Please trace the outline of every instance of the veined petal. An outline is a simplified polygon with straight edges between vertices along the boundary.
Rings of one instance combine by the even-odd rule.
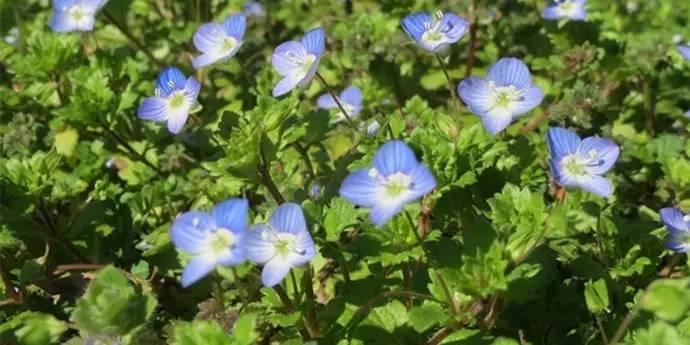
[[[423,34],[426,30],[432,26],[433,22],[433,17],[429,13],[425,12],[416,12],[418,13],[413,13],[405,17],[401,20],[401,24],[403,28],[410,37],[414,40],[418,42],[420,41]]]
[[[308,231],[301,231],[297,236],[295,244],[295,251],[288,256],[288,261],[291,266],[294,267],[303,265],[310,261],[316,254],[316,248],[312,238]]]
[[[138,110],[138,116],[143,119],[152,121],[161,122],[166,121],[168,117],[167,110],[167,101],[163,98],[156,96],[145,98],[141,104]]]
[[[552,5],[543,10],[542,15],[543,18],[549,20],[556,20],[560,19],[561,16],[558,5]]]
[[[499,86],[513,86],[519,90],[526,89],[531,86],[532,82],[531,76],[528,68],[521,60],[514,58],[502,58],[491,67],[487,74],[486,79],[493,81]]]
[[[587,165],[587,169],[590,174],[595,174],[600,175],[609,171],[617,160],[620,150],[617,144],[611,140],[597,137],[588,137],[582,141],[577,151],[577,155],[583,160],[591,161],[593,163]]]
[[[278,258],[280,257],[276,257],[268,262],[263,267],[261,276],[262,282],[266,287],[272,287],[280,283],[285,277],[289,273],[291,266],[287,261],[283,261]]]
[[[682,234],[678,233],[670,233],[666,242],[665,243],[666,248],[674,251],[680,253],[685,253],[690,252],[690,243],[688,243],[687,237]]]
[[[54,9],[51,19],[51,23],[50,24],[52,31],[57,32],[68,32],[72,31],[76,29],[76,24],[71,20],[71,16],[67,12],[60,9]]]
[[[411,181],[412,181],[410,197],[408,201],[416,200],[430,193],[436,186],[436,181],[431,171],[426,166],[422,164],[418,164],[418,165],[411,174],[410,177]]]
[[[670,232],[686,232],[690,231],[690,223],[684,219],[685,215],[679,210],[674,208],[665,208],[660,211],[660,216],[661,220]]]
[[[690,60],[690,45],[679,45],[678,47],[677,45],[677,50],[686,60]]]
[[[584,175],[580,176],[576,176],[576,180],[579,186],[585,190],[602,197],[608,198],[612,195],[613,191],[613,187],[611,183],[608,179],[601,176],[595,175]]]
[[[369,173],[369,169],[359,169],[347,176],[340,187],[339,194],[351,203],[360,206],[369,208],[373,207],[378,203],[377,196],[377,189],[379,188],[379,184]]]
[[[229,16],[222,24],[224,31],[226,35],[234,37],[238,42],[242,41],[244,37],[246,28],[246,16],[241,13],[237,13]]]
[[[512,114],[505,108],[500,107],[496,107],[481,116],[483,125],[487,132],[491,134],[491,135],[495,135],[505,129],[511,124],[512,120]]]
[[[212,64],[224,58],[223,56],[214,54],[202,54],[202,55],[195,57],[192,62],[193,67],[196,69],[202,68]]]
[[[178,134],[182,129],[187,120],[189,114],[187,108],[187,111],[174,111],[170,112],[170,115],[167,122],[167,126],[169,131],[173,134]]]
[[[317,107],[323,109],[331,109],[337,107],[337,104],[334,99],[331,95],[330,93],[326,93],[322,95],[317,99]]]
[[[542,101],[544,97],[544,92],[540,87],[536,86],[530,87],[522,93],[522,101],[517,102],[513,110],[513,115],[516,116],[522,115],[532,110],[538,106]]]
[[[195,77],[189,77],[186,81],[184,87],[184,91],[186,100],[191,103],[190,106],[197,102],[196,101],[198,97],[199,91],[200,93],[201,84],[197,81]]]
[[[156,85],[160,95],[164,97],[168,97],[172,92],[184,89],[187,82],[186,78],[182,72],[178,68],[174,67],[168,67],[161,72],[158,77]]]
[[[201,254],[205,247],[204,245],[206,240],[211,233],[211,230],[215,228],[215,224],[212,217],[207,213],[195,211],[189,211],[179,216],[174,222],[171,228],[170,233],[171,239],[175,247],[191,255],[196,255]]]
[[[258,264],[264,264],[276,255],[275,245],[271,241],[273,236],[268,226],[260,225],[261,226],[256,226],[249,230],[243,239],[241,245],[244,249],[244,253],[246,258]]]
[[[344,90],[340,95],[340,99],[344,102],[350,105],[355,108],[361,107],[362,101],[362,93],[360,89],[355,86],[350,86]]]
[[[561,161],[560,160],[564,157],[571,154],[574,154],[577,150],[581,142],[579,136],[566,128],[552,127],[554,128],[549,128],[547,136],[548,145],[550,149],[552,159]]]
[[[324,53],[325,47],[325,32],[323,28],[315,28],[305,33],[301,41],[302,45],[303,45],[306,52],[313,55],[318,58]]]
[[[474,113],[478,115],[482,115],[495,106],[495,102],[493,92],[486,80],[478,77],[469,77],[460,82],[457,89],[458,94],[462,100],[470,109]]]
[[[370,214],[370,220],[377,226],[382,226],[386,223],[396,215],[402,210],[405,204],[402,202],[398,201],[394,202],[380,203],[376,205],[371,209]]]
[[[212,214],[216,224],[221,227],[236,233],[243,233],[246,231],[248,222],[248,201],[245,199],[232,198],[219,204],[213,209]]]
[[[185,267],[182,273],[181,281],[181,285],[185,288],[196,282],[202,278],[210,273],[214,269],[216,264],[215,260],[211,256],[207,255],[200,255],[191,259]]]
[[[549,162],[553,179],[556,184],[563,187],[574,187],[578,186],[577,181],[576,183],[575,177],[568,173],[564,168],[560,159],[554,159],[552,158]]]
[[[213,55],[217,54],[221,49],[225,37],[224,28],[222,25],[215,23],[205,23],[198,28],[193,37],[193,42],[196,48],[203,53]]]
[[[399,172],[409,174],[417,167],[418,162],[412,150],[403,142],[399,140],[391,140],[382,145],[374,155],[373,166],[380,175],[387,176]]]
[[[463,18],[456,15],[452,13],[445,13],[441,18],[438,27],[438,31],[444,34],[446,38],[446,43],[452,43],[456,42],[462,38],[467,30],[468,26],[468,22]]]
[[[307,231],[306,221],[301,207],[295,203],[284,203],[273,212],[270,218],[269,223],[273,229],[282,232],[298,233],[303,231]]]
[[[290,76],[286,76],[278,82],[272,91],[272,97],[279,97],[289,92],[294,89],[298,85],[301,80]]]
[[[272,55],[272,65],[281,76],[289,76],[294,75],[296,69],[301,69],[305,60],[307,53],[303,44],[296,41],[289,41],[281,44],[276,47]]]

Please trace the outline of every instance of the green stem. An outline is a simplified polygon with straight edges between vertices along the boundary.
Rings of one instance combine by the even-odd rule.
[[[277,204],[281,204],[285,203],[285,199],[274,182],[270,174],[267,158],[266,158],[262,143],[260,143],[260,163],[258,169],[260,178],[264,185],[269,191],[269,192]]]
[[[316,72],[315,76],[317,77],[327,90],[330,94],[336,103],[341,112],[343,113],[351,127],[356,131],[357,129],[355,125],[350,116],[344,108],[340,101],[338,96],[337,96],[333,90],[323,77],[317,72]]]
[[[443,60],[438,54],[434,54],[438,61],[443,71],[448,83],[448,87],[450,94],[451,98],[453,99],[452,104],[453,109],[453,113],[457,113],[458,111],[457,105],[459,101],[459,97],[456,93],[454,89],[454,86],[448,71]]]
[[[307,265],[303,279],[303,289],[306,295],[306,302],[312,305],[306,312],[305,319],[306,326],[309,333],[312,339],[321,337],[321,335],[318,324],[316,312],[316,302],[314,293],[313,289],[312,268],[311,264]]]
[[[133,35],[127,28],[127,27],[118,22],[108,11],[104,9],[103,11],[104,15],[108,20],[112,24],[124,35],[140,50],[146,55],[155,63],[160,67],[164,67],[164,63],[158,59],[148,50],[146,46]]]

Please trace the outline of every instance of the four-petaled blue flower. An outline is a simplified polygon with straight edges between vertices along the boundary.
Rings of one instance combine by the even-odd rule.
[[[248,203],[245,199],[230,199],[219,204],[212,210],[211,214],[197,211],[189,211],[179,216],[173,224],[170,233],[173,244],[180,250],[190,255],[190,259],[182,274],[182,286],[187,287],[207,275],[218,265],[228,266],[237,265],[245,260],[245,254],[242,243],[247,231]]]
[[[411,38],[415,41],[417,45],[431,52],[439,52],[451,44],[460,40],[467,30],[469,25],[466,20],[452,13],[445,13],[438,11],[436,20],[431,14],[424,12],[417,12],[409,15],[402,19],[401,24],[403,28]]]
[[[216,62],[226,60],[232,57],[242,45],[246,27],[246,18],[244,14],[229,15],[223,23],[206,23],[200,26],[194,35],[193,40],[195,46],[203,54],[193,59],[193,68],[198,69],[207,66]]]
[[[679,45],[676,47],[678,52],[687,60],[690,60],[690,45]]]
[[[436,181],[429,169],[418,161],[410,148],[402,141],[395,140],[387,142],[381,146],[374,156],[372,167],[360,169],[353,172],[343,181],[340,190],[340,195],[355,205],[371,209],[370,218],[375,225],[381,226],[402,210],[406,204],[419,199],[433,190],[436,186]]]
[[[602,197],[610,197],[613,191],[613,187],[610,181],[602,176],[612,168],[619,155],[620,149],[612,140],[596,137],[589,137],[582,140],[576,133],[564,128],[549,128],[547,138],[551,156],[550,163],[552,173],[555,183],[563,187],[578,187]]]
[[[51,29],[56,32],[87,31],[92,31],[94,26],[95,18],[95,14],[104,6],[107,1],[103,0],[53,0],[53,14],[51,20]]]
[[[541,103],[544,97],[544,93],[540,87],[532,84],[532,79],[528,68],[521,60],[514,58],[502,58],[490,68],[485,79],[478,77],[471,77],[464,80],[458,85],[457,91],[463,101],[473,113],[481,117],[485,129],[493,135],[503,130],[509,126],[515,117],[526,114]]]
[[[542,13],[542,17],[549,20],[557,20],[565,18],[576,21],[583,21],[587,18],[586,4],[586,0],[554,0],[552,5],[546,8]]]
[[[145,99],[140,106],[138,110],[138,116],[143,119],[159,122],[167,122],[168,129],[171,133],[176,134],[180,132],[184,125],[192,108],[197,103],[197,99],[201,86],[199,82],[193,77],[186,79],[183,73],[178,69],[174,67],[169,67],[162,71],[158,77],[155,91],[157,95]]]
[[[257,1],[247,1],[243,6],[244,12],[247,16],[251,16],[262,17],[265,15],[264,10],[261,4]]]
[[[350,118],[354,118],[358,115],[362,108],[362,94],[359,88],[354,86],[350,86],[343,91],[339,96],[339,101],[347,113]],[[338,107],[335,100],[329,92],[320,96],[317,100],[317,107],[325,109],[332,109]],[[339,122],[346,119],[345,115],[340,112],[339,113],[336,121]]]
[[[673,208],[665,208],[660,211],[660,216],[669,233],[666,243],[667,248],[677,252],[690,252],[690,215],[684,215],[680,210]]]
[[[294,203],[285,203],[277,208],[271,216],[268,224],[254,227],[247,235],[244,244],[245,252],[248,259],[263,266],[261,278],[264,285],[270,287],[279,284],[289,272],[291,268],[308,263],[316,254],[316,247],[307,228],[306,222],[301,207]]]
[[[313,77],[318,69],[319,63],[325,49],[325,32],[321,27],[308,31],[300,41],[288,41],[281,44],[276,47],[272,55],[272,64],[275,69],[283,78],[274,88],[272,92],[274,97],[279,97],[289,92],[296,87],[307,84]]]

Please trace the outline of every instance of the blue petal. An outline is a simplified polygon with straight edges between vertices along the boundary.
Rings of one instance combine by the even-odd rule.
[[[533,86],[523,91],[522,96],[522,100],[517,103],[513,111],[513,116],[518,116],[529,112],[533,109],[540,105],[544,97],[544,92],[539,86]]]
[[[340,99],[344,102],[355,108],[361,107],[362,103],[362,93],[360,89],[354,86],[350,86],[343,91],[340,95]]]
[[[405,204],[402,202],[396,202],[394,203],[381,203],[372,208],[370,214],[370,219],[375,225],[379,227],[384,225],[402,210]]]
[[[200,254],[205,248],[204,244],[207,238],[216,226],[211,216],[207,213],[195,211],[189,211],[179,216],[174,222],[171,228],[170,233],[171,239],[175,247],[189,254],[194,255]]]
[[[275,210],[271,216],[269,223],[274,230],[282,232],[298,233],[303,231],[307,231],[307,227],[303,212],[300,206],[295,203],[284,203]]]
[[[91,13],[95,13],[97,11],[107,3],[107,0],[80,0],[77,2],[80,2],[81,6],[87,11]]]
[[[158,90],[162,96],[167,97],[172,93],[176,91],[184,89],[187,82],[185,75],[176,67],[168,67],[161,72],[158,77],[156,85]]]
[[[669,234],[667,241],[665,243],[666,248],[681,253],[685,253],[690,252],[690,245],[687,241],[686,235],[676,234]]]
[[[467,30],[468,26],[468,22],[464,19],[452,13],[446,13],[441,17],[439,25],[438,31],[445,34],[447,43],[452,43],[456,42],[461,39]]]
[[[597,137],[588,137],[582,141],[577,151],[578,156],[588,160],[593,161],[593,164],[588,165],[587,169],[590,174],[595,174],[600,175],[609,171],[617,160],[620,150],[617,144],[611,140]],[[597,153],[593,156],[591,155]]]
[[[375,120],[371,122],[367,128],[367,135],[371,136],[375,136],[380,129],[381,126],[378,121]]]
[[[281,76],[290,76],[296,74],[296,71],[301,69],[307,53],[303,44],[296,41],[289,41],[281,44],[276,47],[272,55],[272,65]]]
[[[577,5],[576,10],[572,12],[569,16],[570,21],[571,20],[578,21],[583,21],[585,20],[587,16],[587,12],[583,4],[579,5]]]
[[[460,82],[457,88],[458,94],[462,100],[472,112],[478,115],[482,115],[492,108],[495,104],[492,90],[486,80],[478,77],[469,77]]]
[[[185,97],[186,101],[192,103],[196,103],[201,86],[201,84],[197,81],[195,77],[189,77],[184,85],[184,89]]]
[[[566,128],[552,127],[554,128],[549,128],[547,136],[548,145],[550,149],[552,159],[561,161],[560,160],[564,157],[571,154],[574,154],[577,150],[581,142],[579,136]]]
[[[301,42],[305,49],[308,54],[312,54],[318,58],[324,53],[325,47],[325,33],[324,29],[320,28],[315,28],[305,33],[304,37],[302,38]]]
[[[386,176],[399,172],[409,174],[417,167],[418,163],[413,151],[403,142],[399,140],[392,140],[387,142],[379,148],[374,157],[373,161],[373,165],[381,175]]]
[[[295,243],[295,251],[288,257],[288,261],[291,266],[294,267],[303,265],[309,262],[316,254],[316,249],[315,245],[311,236],[308,231],[303,231],[298,234]]]
[[[255,16],[259,17],[264,16],[264,12],[263,8],[259,2],[255,1],[248,1],[248,2],[244,4],[243,8],[246,15],[251,16]]]
[[[305,76],[299,81],[298,86],[302,86],[308,84],[312,79],[316,73],[317,70],[319,66],[320,60],[320,58],[317,58],[312,64],[310,68],[307,72]]]
[[[690,231],[690,224],[684,220],[684,214],[680,210],[673,208],[665,208],[660,211],[660,216],[661,220],[670,232],[680,232],[684,233]]]
[[[686,112],[685,111],[684,116],[690,118],[690,110]]]
[[[289,273],[291,266],[288,262],[282,261],[277,257],[265,263],[263,268],[261,276],[262,282],[266,287],[272,287],[280,283],[285,277]]]
[[[55,9],[51,18],[51,22],[50,24],[52,31],[57,32],[68,32],[72,31],[76,29],[75,23],[71,20],[71,16],[66,12],[61,10]]]
[[[230,16],[224,21],[222,25],[224,29],[226,35],[234,37],[238,42],[243,40],[245,34],[246,24],[246,15],[239,13],[241,14],[235,14]]]
[[[145,98],[141,104],[138,110],[138,116],[143,119],[153,121],[159,122],[166,121],[168,116],[167,113],[167,101],[163,98],[156,96]]]
[[[223,253],[216,258],[216,263],[220,265],[227,266],[234,266],[240,264],[246,260],[245,251],[245,247],[241,246],[241,242],[237,242],[239,243],[229,248]],[[244,234],[238,236],[237,240],[242,241]]]
[[[359,169],[347,176],[340,187],[339,194],[351,203],[360,206],[369,208],[373,207],[378,203],[377,196],[377,191],[380,185],[376,180],[369,175],[369,169]]]
[[[193,37],[193,42],[195,46],[200,52],[211,55],[215,55],[221,48],[224,38],[225,38],[224,29],[222,25],[215,23],[205,23],[198,28]]]
[[[212,214],[217,225],[233,232],[242,234],[247,230],[248,218],[248,201],[245,199],[241,199],[233,198],[219,204],[213,209]]]
[[[605,198],[609,198],[613,192],[613,187],[610,181],[602,176],[594,175],[586,175],[582,176],[577,176],[576,179],[580,187],[592,193]]]
[[[521,60],[514,58],[502,58],[491,67],[487,74],[487,79],[495,82],[499,86],[513,86],[519,90],[525,89],[531,86],[532,82],[531,76],[528,68]]]
[[[558,5],[552,5],[543,10],[542,15],[543,18],[549,20],[557,20],[561,18]]]
[[[429,13],[425,12],[417,12],[409,15],[405,17],[401,20],[401,24],[403,28],[410,37],[414,40],[418,42],[420,41],[423,34],[426,30],[432,26],[433,22],[433,17]]]
[[[195,57],[192,62],[193,67],[196,69],[202,68],[212,64],[222,59],[223,57],[218,55],[212,54],[202,54],[202,55]]]
[[[295,88],[299,84],[301,80],[291,76],[287,76],[279,81],[273,89],[272,94],[273,97],[279,97],[289,92]]]
[[[500,132],[506,129],[511,123],[513,119],[512,115],[507,109],[503,108],[496,107],[481,116],[483,125],[486,131],[492,135],[495,135]]]
[[[184,269],[182,273],[181,281],[181,285],[185,288],[196,282],[202,278],[210,273],[215,267],[216,263],[214,259],[206,255],[202,255],[193,258],[189,261],[187,265]]]
[[[243,247],[246,258],[258,264],[264,264],[276,255],[275,247],[271,240],[273,236],[267,226],[262,225],[256,226],[249,230],[243,238],[241,245]]]
[[[690,46],[686,45],[679,45],[678,47],[677,45],[677,50],[685,59],[690,60]]]
[[[436,186],[436,181],[433,175],[429,169],[425,166],[423,164],[419,164],[416,169],[412,172],[411,176],[412,186],[412,192],[409,201],[416,200],[430,193]]]
[[[317,107],[323,109],[331,109],[337,107],[337,105],[334,99],[331,95],[330,93],[326,93],[322,95],[317,99]]]
[[[574,187],[578,186],[575,177],[568,173],[564,168],[561,163],[560,159],[551,159],[549,162],[553,179],[556,184],[560,186],[567,187]]]

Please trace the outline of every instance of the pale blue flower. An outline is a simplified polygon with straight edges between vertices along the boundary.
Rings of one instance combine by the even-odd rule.
[[[586,0],[554,0],[552,5],[546,8],[542,13],[542,17],[549,20],[569,19],[575,21],[583,21],[587,18]]]
[[[589,137],[582,140],[576,133],[564,128],[549,128],[547,137],[551,155],[550,162],[551,171],[556,184],[565,187],[577,187],[606,198],[612,195],[613,187],[610,181],[601,175],[606,174],[614,165],[620,153],[619,147],[611,140],[598,137]]]
[[[176,134],[180,132],[186,122],[190,111],[196,104],[201,85],[194,77],[185,78],[184,74],[178,69],[174,67],[169,67],[162,71],[157,80],[156,95],[145,99],[140,106],[138,112],[138,116],[142,119],[159,122],[167,122],[168,129],[171,133]]]
[[[203,54],[193,59],[193,68],[198,69],[204,67],[219,61],[223,61],[232,57],[239,49],[243,43],[246,26],[246,18],[244,14],[235,14],[227,17],[223,23],[206,23],[200,26],[194,35],[193,40],[195,46]]]
[[[193,211],[186,212],[178,217],[173,224],[170,233],[172,241],[176,248],[190,256],[190,260],[182,272],[181,282],[183,287],[187,287],[210,273],[217,265],[230,266],[242,263],[245,259],[245,252],[241,244],[246,234],[248,217],[248,202],[243,199],[230,199],[217,205],[210,214],[205,212]]]
[[[677,47],[677,51],[687,60],[690,60],[690,45],[678,45]]]
[[[381,126],[378,121],[374,120],[368,126],[366,131],[368,136],[375,136],[379,130],[380,130]]]
[[[321,28],[317,28],[307,32],[300,41],[291,41],[285,42],[277,46],[272,55],[272,64],[275,69],[283,78],[274,88],[272,92],[274,97],[279,97],[289,92],[296,87],[304,85],[310,82],[318,69],[319,63],[325,49],[325,31]]]
[[[514,58],[502,58],[490,68],[485,79],[478,77],[471,77],[464,80],[458,85],[457,92],[463,101],[473,113],[481,117],[485,129],[493,135],[507,128],[514,119],[529,112],[540,104],[544,97],[544,93],[540,87],[532,84],[532,79],[528,68],[521,60]]]
[[[263,17],[265,14],[264,10],[261,4],[257,1],[248,1],[243,5],[244,13],[248,16],[250,16]]]
[[[403,141],[394,140],[386,143],[379,148],[374,157],[372,167],[356,170],[346,177],[340,188],[340,195],[355,205],[371,209],[370,218],[375,225],[380,226],[384,224],[403,209],[406,204],[417,200],[429,193],[436,187],[436,182],[430,170],[424,165],[418,162],[413,152]]]
[[[271,287],[280,283],[292,268],[306,264],[316,255],[316,247],[308,230],[302,209],[296,203],[285,203],[277,208],[271,216],[268,224],[257,226],[250,230],[243,244],[248,259],[263,266],[261,277],[264,286]]]
[[[362,94],[360,89],[354,86],[350,86],[343,91],[339,96],[339,101],[351,119],[358,116],[362,108]],[[335,100],[330,93],[326,93],[317,98],[317,108],[328,109],[339,108]],[[345,115],[339,112],[336,122],[338,122],[346,120]]]
[[[668,235],[666,243],[666,247],[674,251],[683,253],[690,252],[690,215],[683,214],[680,210],[673,208],[665,208],[660,211],[660,217],[667,229]]]
[[[469,26],[468,22],[464,19],[452,13],[444,13],[439,11],[436,18],[426,12],[417,12],[409,15],[402,19],[401,24],[406,33],[415,41],[417,45],[431,52],[439,52],[451,44],[457,42],[463,37]]]
[[[94,26],[96,13],[106,4],[107,0],[53,0],[53,12],[50,25],[52,30],[56,32],[88,31],[92,31]]]

